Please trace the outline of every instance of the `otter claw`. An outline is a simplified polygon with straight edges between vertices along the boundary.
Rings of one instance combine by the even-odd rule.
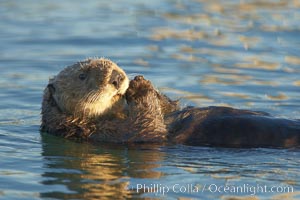
[[[137,81],[145,80],[145,78],[141,75],[139,75],[135,77],[134,80]]]
[[[154,91],[153,87],[150,81],[145,79],[143,76],[139,75],[140,76],[136,76],[133,80],[130,81],[129,87],[127,90],[126,94],[125,95],[128,102],[135,100],[133,99],[138,99],[142,98],[148,94]]]

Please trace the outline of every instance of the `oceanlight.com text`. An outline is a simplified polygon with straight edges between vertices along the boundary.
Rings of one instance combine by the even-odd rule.
[[[156,183],[151,184],[136,184],[135,189],[137,193],[153,193],[156,195],[165,195],[170,192],[175,193],[203,193],[207,192],[212,193],[227,194],[252,195],[256,195],[266,193],[290,193],[294,192],[293,186],[285,185],[269,185],[257,184],[253,185],[249,184],[233,185],[207,184],[202,185],[196,184],[179,184],[167,185]]]

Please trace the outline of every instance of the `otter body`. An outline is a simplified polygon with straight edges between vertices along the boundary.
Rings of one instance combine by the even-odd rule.
[[[49,80],[49,83],[44,92],[42,107],[42,119],[41,130],[52,134],[70,138],[78,138],[96,142],[129,143],[167,143],[232,147],[300,147],[300,120],[281,119],[272,117],[266,113],[222,107],[212,107],[202,108],[188,107],[180,110],[177,101],[173,101],[164,95],[155,90],[150,81],[146,80],[141,76],[137,76],[133,80],[129,81],[124,71],[111,61],[104,59],[88,59],[66,68],[53,78]]]

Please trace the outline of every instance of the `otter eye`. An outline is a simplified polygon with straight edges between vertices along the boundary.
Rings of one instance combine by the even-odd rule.
[[[79,78],[80,80],[84,80],[86,78],[86,74],[82,73],[83,74],[79,74]]]

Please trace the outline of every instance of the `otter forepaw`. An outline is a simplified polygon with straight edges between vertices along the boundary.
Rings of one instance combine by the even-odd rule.
[[[145,96],[151,92],[155,91],[155,90],[152,85],[151,82],[145,79],[144,78],[143,76],[139,75],[140,76],[136,76],[133,80],[130,81],[129,87],[126,92],[126,97],[127,101],[131,102],[132,101],[136,99],[138,99]]]

